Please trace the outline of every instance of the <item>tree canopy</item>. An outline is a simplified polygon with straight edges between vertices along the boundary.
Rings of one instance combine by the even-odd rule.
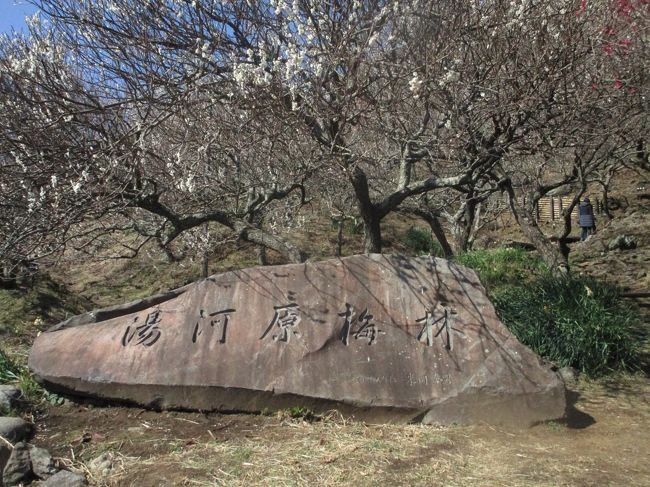
[[[309,0],[232,1],[198,0],[34,0],[41,12],[30,20],[28,35],[3,36],[0,42],[0,207],[0,258],[7,267],[60,250],[72,242],[80,249],[116,232],[139,236],[128,249],[131,254],[152,238],[167,250],[176,239],[201,239],[197,230],[210,221],[257,245],[275,250],[290,261],[303,261],[307,255],[277,230],[296,223],[297,210],[308,200],[356,214],[364,224],[366,252],[381,252],[381,220],[396,211],[426,214],[432,223],[446,217],[461,250],[469,244],[480,204],[495,194],[509,194],[511,208],[523,231],[554,269],[567,268],[566,255],[541,232],[533,215],[536,201],[557,187],[573,182],[579,189],[621,163],[648,169],[647,30],[650,5],[646,0],[599,2],[567,0],[406,0],[325,1]]]

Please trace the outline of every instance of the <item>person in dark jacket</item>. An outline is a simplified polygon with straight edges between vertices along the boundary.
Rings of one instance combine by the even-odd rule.
[[[595,233],[595,219],[594,215],[593,208],[588,197],[585,197],[583,201],[579,206],[578,211],[578,223],[581,228],[581,241],[585,241],[587,237]]]

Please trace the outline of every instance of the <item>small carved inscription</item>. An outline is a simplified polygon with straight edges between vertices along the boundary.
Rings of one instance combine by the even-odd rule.
[[[210,313],[206,313],[202,308],[199,312],[199,319],[194,327],[192,335],[192,342],[196,343],[198,338],[203,332],[203,328],[208,325],[212,328],[216,328],[220,334],[218,339],[218,343],[224,344],[226,341],[227,330],[230,314],[235,312],[235,309],[226,309]]]
[[[376,340],[379,334],[385,334],[385,332],[379,329],[373,320],[374,316],[368,313],[368,308],[366,308],[356,317],[354,308],[350,303],[345,303],[346,310],[338,314],[338,316],[344,317],[344,323],[340,337],[345,346],[349,345],[350,336],[358,340],[366,340],[368,345],[372,345]]]
[[[301,321],[300,308],[297,303],[293,302],[287,304],[274,306],[274,314],[269,324],[260,339],[270,336],[274,341],[289,342],[292,335],[300,338],[300,333],[297,328]],[[274,334],[270,333],[273,331],[277,332]]]
[[[453,332],[464,334],[463,332],[453,327],[455,311],[443,305],[439,305],[438,307],[426,307],[424,317],[416,320],[416,323],[423,323],[422,328],[417,337],[418,340],[429,347],[433,345],[433,339],[444,333],[446,340],[445,347],[449,350],[453,350]]]
[[[161,332],[158,326],[161,321],[162,311],[158,309],[147,314],[147,316],[142,324],[138,325],[138,316],[134,317],[133,321],[126,329],[121,341],[122,346],[133,345],[141,345],[149,347],[155,344],[161,336]]]

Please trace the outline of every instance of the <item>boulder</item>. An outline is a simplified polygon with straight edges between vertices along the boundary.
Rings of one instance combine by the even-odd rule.
[[[130,403],[157,409],[185,409],[253,412],[299,406],[318,411],[333,409],[371,421],[530,423],[563,416],[565,407],[564,382],[511,334],[499,320],[475,272],[445,259],[370,254],[312,263],[263,267],[223,273],[198,282],[144,310],[137,303],[122,308],[123,315],[75,327],[58,326],[35,339],[28,365],[41,383],[55,392]]]
[[[13,443],[22,441],[30,438],[34,428],[34,425],[18,417],[0,417],[0,436]]]

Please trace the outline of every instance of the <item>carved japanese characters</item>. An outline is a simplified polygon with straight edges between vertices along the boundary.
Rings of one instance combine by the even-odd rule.
[[[56,391],[126,401],[156,408],[257,411],[298,405],[325,410],[333,409],[376,420],[469,421],[473,420],[530,422],[562,416],[564,405],[564,386],[553,372],[542,367],[534,354],[516,340],[500,322],[474,272],[442,259],[370,255],[313,263],[248,269],[216,275],[191,285],[148,308],[135,303],[110,319],[72,328],[61,325],[37,338],[30,357],[30,367],[43,383]],[[72,320],[79,323],[92,321],[90,316]]]

